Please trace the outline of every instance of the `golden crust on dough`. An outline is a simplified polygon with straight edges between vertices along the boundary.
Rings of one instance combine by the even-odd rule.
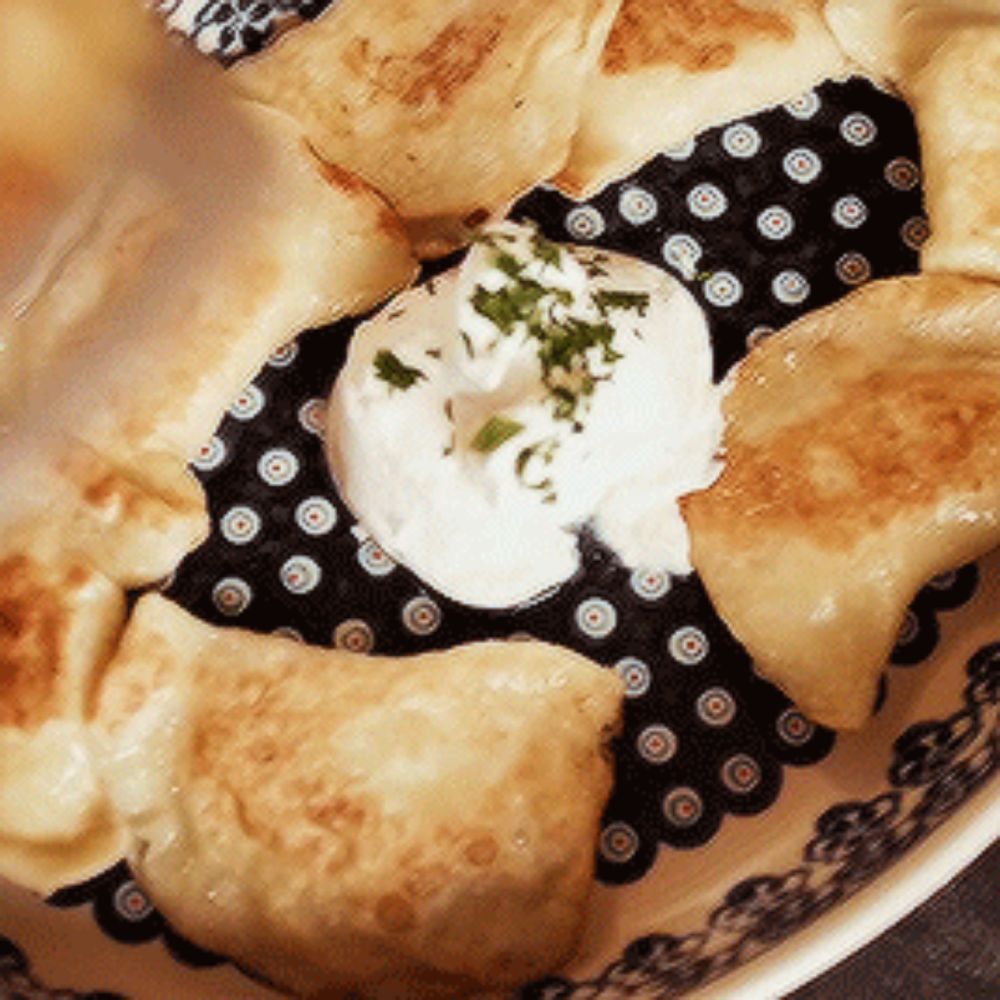
[[[827,77],[842,73],[847,65],[813,0],[625,0],[614,23],[596,75],[583,90],[583,104],[567,162],[556,178],[558,186],[576,198],[590,195],[609,182],[630,172],[654,153],[685,142],[704,129],[797,95]]]
[[[104,796],[86,765],[87,748],[84,725],[95,665],[107,661],[125,621],[124,592],[100,574],[70,559],[35,551],[25,536],[4,537],[5,550],[0,557],[0,716],[0,874],[43,893],[98,870],[119,857],[124,845],[122,828],[109,816]]]
[[[523,0],[473,0],[458,5],[431,0],[374,3],[370,0],[341,0],[311,22],[289,31],[261,53],[242,60],[229,73],[249,95],[287,111],[299,120],[322,157],[349,167],[384,195],[405,220],[423,255],[442,253],[467,236],[466,228],[499,211],[523,191],[556,172],[564,162],[575,125],[581,89],[593,71],[619,0],[557,0],[541,5]]]
[[[601,59],[602,69],[610,74],[621,74],[656,65],[674,64],[692,73],[721,69],[734,63],[740,41],[745,38],[769,38],[784,42],[792,42],[796,34],[795,24],[778,9],[760,9],[745,5],[737,0],[624,0],[614,23]]]
[[[988,283],[943,274],[881,281],[854,292],[843,301],[800,320],[756,347],[738,368],[725,403],[725,469],[713,487],[682,502],[691,533],[692,559],[718,611],[765,675],[779,683],[815,720],[846,729],[863,724],[873,704],[878,678],[912,595],[929,577],[971,558],[1000,541],[1000,310],[1000,288]]]
[[[230,954],[304,996],[403,996],[464,996],[479,988],[516,984],[543,973],[565,958],[578,933],[590,887],[599,816],[612,781],[606,743],[618,723],[622,690],[615,674],[567,650],[534,642],[486,642],[398,660],[308,647],[288,640],[206,625],[158,596],[147,596],[138,604],[118,654],[101,683],[95,725],[114,802],[133,833],[132,865],[155,901],[175,925],[203,944]]]
[[[144,586],[166,574],[208,531],[203,493],[186,464],[269,353],[307,326],[366,308],[413,276],[415,264],[402,226],[383,200],[350,174],[319,162],[287,115],[234,99],[191,54],[170,47],[128,0],[109,17],[108,3],[79,0],[49,10],[44,0],[15,0],[13,7],[37,29],[37,52],[71,50],[66,75],[46,59],[24,62],[14,91],[30,91],[32,113],[55,131],[49,136],[30,134],[21,105],[0,108],[0,209],[26,212],[20,229],[5,228],[11,252],[0,263],[0,681],[0,873],[43,892],[83,877],[120,856],[121,836],[88,762],[82,714],[95,675],[105,664],[125,623],[124,587]],[[112,40],[79,26],[88,15],[115,24]],[[77,160],[71,154],[82,130],[92,142]],[[132,32],[137,41],[113,58],[111,48]],[[64,104],[80,111],[80,120],[63,121]],[[0,83],[7,88],[7,63],[0,65]]]

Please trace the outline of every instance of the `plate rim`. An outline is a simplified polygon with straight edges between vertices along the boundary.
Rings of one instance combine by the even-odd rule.
[[[811,982],[873,941],[941,890],[1000,839],[1000,771],[985,783],[946,823],[931,831],[923,842],[904,854],[880,879],[873,880],[848,899],[779,944],[716,981],[685,995],[686,1000],[736,1000],[750,996],[764,1000],[779,998]]]

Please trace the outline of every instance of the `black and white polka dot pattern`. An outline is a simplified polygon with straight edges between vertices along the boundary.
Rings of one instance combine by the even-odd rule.
[[[473,611],[445,598],[391,559],[352,517],[330,481],[323,455],[324,399],[343,360],[352,322],[305,334],[273,355],[192,466],[206,488],[214,530],[210,540],[181,564],[167,592],[207,620],[296,636],[307,642],[363,653],[407,654],[485,638],[519,635],[568,644],[619,673],[626,689],[624,730],[616,745],[616,784],[605,814],[597,862],[600,879],[617,884],[642,877],[663,844],[690,848],[711,839],[728,813],[757,813],[775,801],[785,764],[808,765],[828,754],[834,737],[799,714],[782,694],[756,675],[746,655],[714,613],[697,577],[673,577],[654,566],[629,570],[585,533],[581,571],[556,592],[519,611]],[[719,377],[758,339],[873,277],[916,270],[916,248],[927,228],[921,209],[916,141],[907,109],[886,94],[858,80],[824,86],[788,104],[714,131],[659,158],[580,205],[547,188],[530,193],[514,209],[515,216],[533,218],[548,236],[632,253],[678,276],[704,304],[712,334]],[[936,615],[953,593],[972,593],[961,574],[956,585],[915,601],[916,633],[900,636],[899,663],[927,656],[936,639]],[[834,220],[835,206],[849,196],[864,204],[864,218],[846,226]]]

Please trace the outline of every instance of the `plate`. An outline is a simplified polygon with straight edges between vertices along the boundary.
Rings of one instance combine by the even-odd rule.
[[[696,577],[674,578],[654,565],[628,569],[586,534],[581,538],[582,570],[554,594],[514,612],[473,611],[443,597],[393,561],[350,516],[329,478],[322,456],[323,405],[355,321],[305,333],[272,356],[192,463],[208,495],[213,534],[161,587],[167,594],[207,620],[349,649],[396,654],[445,647],[467,640],[525,634],[570,645],[620,673],[627,687],[625,731],[616,746],[616,781],[597,848],[598,883],[577,960],[550,980],[525,986],[523,1000],[782,994],[814,975],[908,911],[982,850],[1000,830],[1000,559],[989,559],[932,580],[914,600],[894,650],[874,720],[862,733],[838,736],[810,722],[761,677],[713,611]],[[783,105],[705,133],[684,147],[667,151],[583,204],[544,186],[521,198],[511,214],[535,221],[549,237],[627,252],[664,268],[684,281],[708,312],[719,377],[768,332],[876,277],[914,271],[927,227],[921,204],[919,156],[911,115],[903,104],[859,78],[825,84]],[[10,887],[0,898],[0,982],[31,995],[150,998],[268,997],[274,994],[172,931],[121,865],[41,901]],[[316,15],[326,4],[168,0],[158,5],[172,27],[186,30],[200,48],[229,63],[299,17]]]

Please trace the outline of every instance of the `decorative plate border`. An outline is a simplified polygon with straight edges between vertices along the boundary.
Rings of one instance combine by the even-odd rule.
[[[962,707],[945,718],[913,723],[895,741],[888,776],[889,788],[868,799],[842,802],[827,809],[816,821],[813,836],[802,850],[800,863],[786,872],[753,876],[734,885],[712,911],[704,929],[681,936],[656,933],[633,941],[618,959],[592,979],[577,982],[553,977],[523,989],[520,1000],[616,1000],[642,994],[668,1000],[720,977],[781,942],[868,884],[959,809],[1000,767],[1000,641],[981,647],[968,661]]]

